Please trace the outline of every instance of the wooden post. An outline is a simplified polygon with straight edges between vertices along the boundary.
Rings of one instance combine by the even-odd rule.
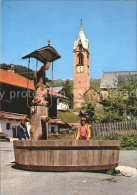
[[[32,106],[31,109],[31,126],[30,135],[32,140],[47,139],[48,137],[48,121],[41,120],[44,115],[45,117],[48,116],[48,108],[45,106]]]

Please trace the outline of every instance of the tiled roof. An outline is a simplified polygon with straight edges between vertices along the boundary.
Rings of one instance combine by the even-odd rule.
[[[54,90],[52,91],[59,92],[63,89],[63,86],[59,87],[54,87],[52,89]],[[50,89],[51,89],[52,88],[50,88]]]
[[[63,122],[61,119],[57,118],[49,118],[49,122],[50,124],[63,125],[69,128],[72,127],[68,124],[70,123]]]
[[[78,123],[68,123],[71,127],[72,129],[76,129],[80,126],[80,122],[76,122]]]
[[[49,118],[49,122],[52,124],[55,124],[53,123],[58,124],[66,124],[62,121],[60,120],[62,119],[56,118]]]
[[[11,119],[20,120],[21,116],[26,116],[27,118],[27,115],[14,113],[7,112],[1,111],[0,116],[2,118],[7,119]]]
[[[15,86],[17,86],[23,88],[27,88],[27,84],[28,85],[28,89],[35,90],[34,87],[34,82],[18,74],[12,72],[6,71],[2,69],[0,69],[0,82]],[[49,94],[52,94],[54,96],[63,98],[68,99],[68,98],[58,93],[51,90],[49,90]]]
[[[85,96],[88,92],[89,91],[92,89],[93,90],[100,95],[100,91],[99,93],[95,88],[91,87],[89,89],[88,88],[84,94]]]
[[[54,96],[66,99],[70,99],[58,93],[51,90],[49,90],[49,94]]]
[[[102,74],[100,86],[101,89],[109,87],[112,88],[117,88],[118,82],[118,77],[121,76],[137,75],[137,71],[120,71],[118,72],[103,72]]]
[[[30,80],[18,74],[11,72],[0,69],[0,82],[12,85],[21,87],[23,88],[27,88],[27,84],[29,80],[29,83],[28,88],[34,90],[34,85],[33,81]]]

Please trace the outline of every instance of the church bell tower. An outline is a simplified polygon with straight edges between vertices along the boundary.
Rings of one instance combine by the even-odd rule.
[[[85,35],[82,24],[82,19],[81,21],[80,30],[78,35],[78,39],[74,41],[74,50],[73,48],[74,55],[74,78],[73,95],[73,107],[76,108],[80,108],[82,104],[84,101],[83,96],[86,91],[90,88],[90,78],[89,61],[89,41],[85,36]]]

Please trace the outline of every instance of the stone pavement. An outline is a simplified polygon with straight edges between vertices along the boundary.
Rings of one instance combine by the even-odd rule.
[[[137,195],[137,178],[132,177],[116,176],[112,176],[101,173],[89,172],[43,172],[25,171],[12,168],[12,165],[14,165],[14,159],[13,144],[8,142],[0,142],[1,156],[1,195]],[[120,151],[119,165],[129,166],[132,167],[137,168],[137,151]]]

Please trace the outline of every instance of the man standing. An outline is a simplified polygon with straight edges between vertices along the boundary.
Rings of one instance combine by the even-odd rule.
[[[37,90],[37,88],[44,84],[45,85],[46,85],[45,76],[45,71],[49,69],[50,65],[50,64],[51,63],[47,62],[43,65],[45,66],[43,66],[36,71],[34,75],[34,82],[35,90]]]
[[[21,123],[22,124],[18,125],[17,130],[17,137],[21,140],[31,139],[29,137],[29,136],[26,125],[25,126],[26,121],[26,117],[24,116],[22,117],[21,117],[20,121],[21,119]]]
[[[36,92],[33,100],[32,103],[34,105],[47,106],[48,104],[48,102],[46,100],[48,96],[48,87],[46,86],[45,75],[45,71],[49,69],[50,64],[51,63],[47,62],[43,65],[45,66],[43,66],[36,71],[34,75],[34,84]]]

